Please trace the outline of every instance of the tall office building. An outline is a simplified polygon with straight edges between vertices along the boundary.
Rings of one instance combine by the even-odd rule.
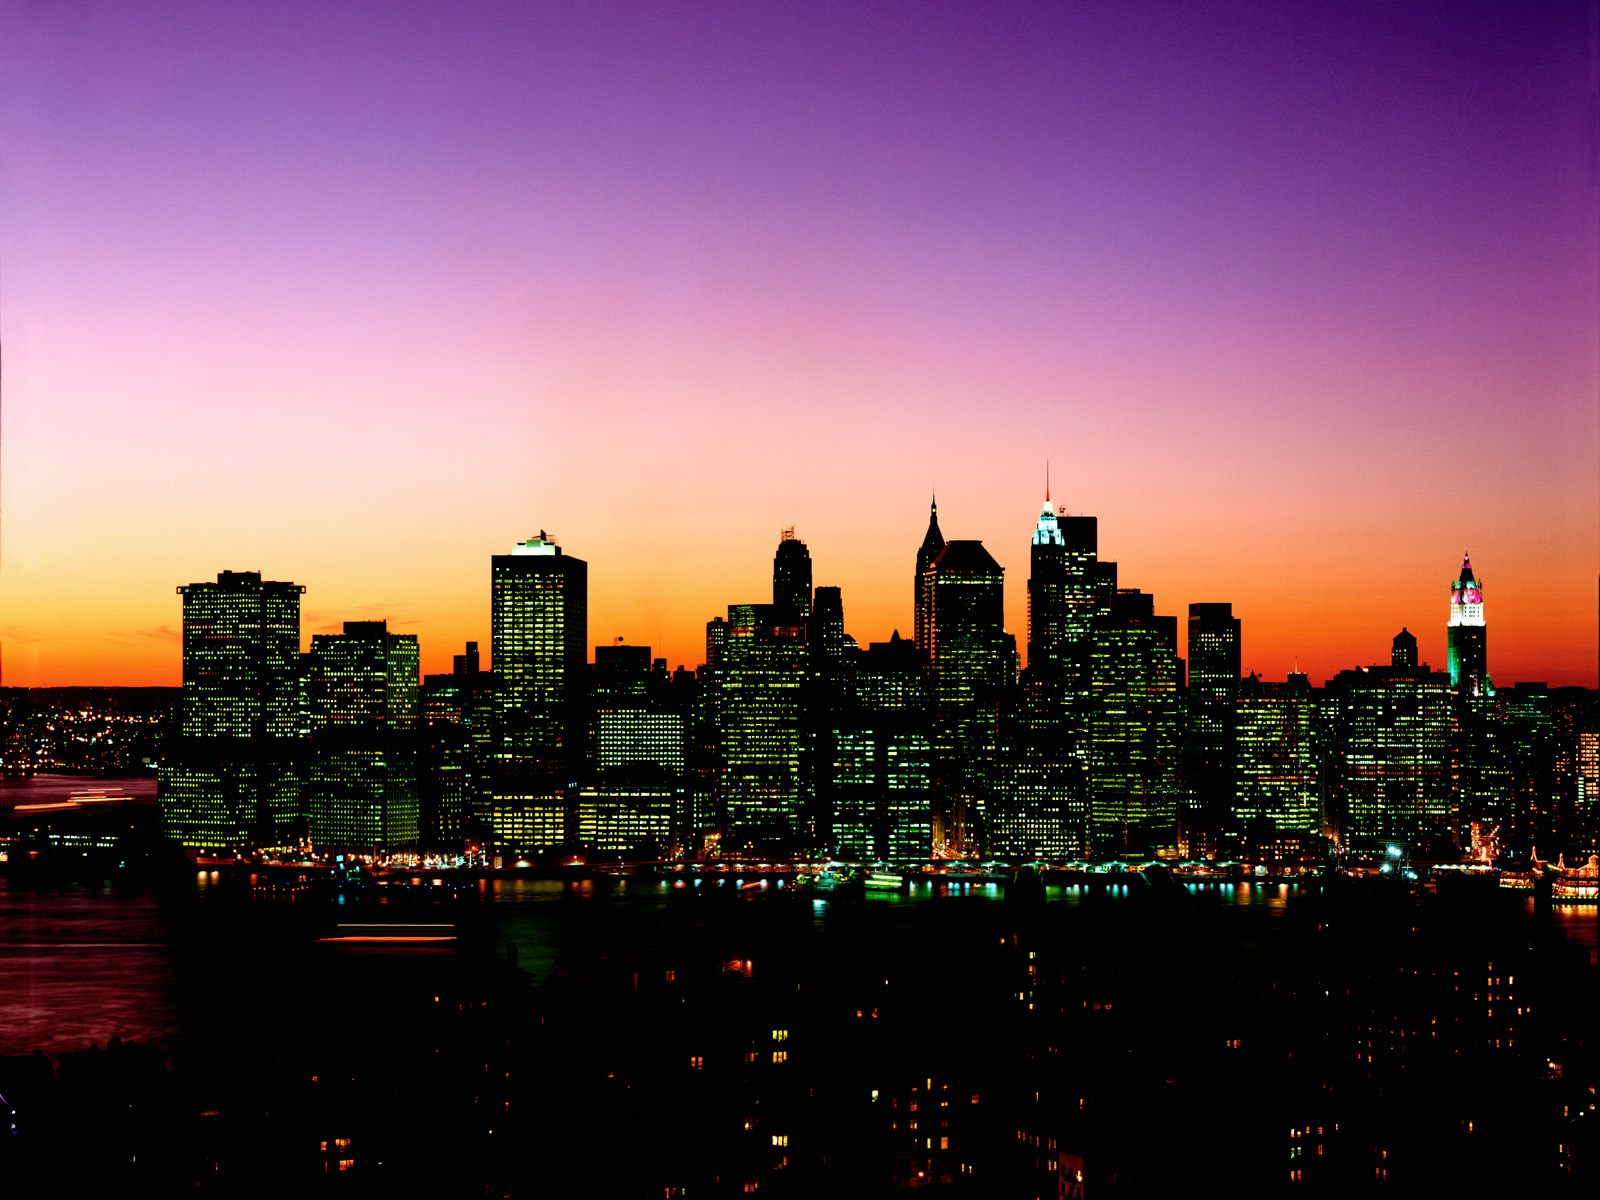
[[[686,765],[686,719],[674,702],[664,659],[652,659],[650,647],[619,644],[594,648],[594,718],[593,765],[600,774],[618,770],[654,772],[674,782],[680,780]]]
[[[1388,665],[1342,670],[1325,688],[1324,701],[1329,740],[1327,778],[1330,815],[1346,848],[1372,852],[1391,842],[1416,845],[1440,853],[1456,841],[1459,830],[1451,746],[1455,740],[1457,712],[1448,676],[1424,667]]]
[[[459,848],[464,840],[481,841],[488,827],[484,798],[498,720],[495,676],[482,669],[477,642],[466,642],[465,653],[452,656],[452,672],[424,677],[421,695],[422,747],[420,837],[429,846]]]
[[[1475,579],[1469,555],[1465,555],[1458,579],[1452,581],[1447,631],[1448,669],[1451,686],[1473,699],[1493,694],[1487,669],[1484,605],[1481,583]]]
[[[1007,692],[1016,681],[1017,661],[1015,638],[1003,628],[1003,570],[979,540],[948,541],[930,566],[932,604],[929,637],[934,709],[934,743],[942,834],[934,839],[950,853],[967,853],[981,845],[982,818],[997,790],[996,766],[999,747],[1000,709]]]
[[[782,531],[773,564],[773,605],[780,613],[787,614],[794,620],[803,622],[810,616],[812,601],[812,563],[806,543],[796,538],[792,528]]]
[[[1181,662],[1177,654],[1177,618],[1155,614],[1153,597],[1136,589],[1115,589],[1107,611],[1095,626],[1091,656],[1091,693],[1087,724],[1091,852],[1100,857],[1149,854],[1175,845],[1180,780],[1178,761],[1182,746]],[[1106,579],[1114,579],[1115,564],[1101,563]]]
[[[1189,799],[1185,832],[1191,853],[1214,846],[1231,818],[1235,741],[1235,704],[1238,692],[1241,659],[1239,619],[1233,615],[1230,603],[1192,603],[1189,607],[1187,631],[1188,656],[1186,777]]]
[[[346,621],[340,634],[314,634],[306,666],[306,691],[312,730],[312,753],[308,791],[311,837],[319,847],[349,850],[388,850],[416,845],[419,835],[418,733],[420,712],[419,648],[416,636],[390,633],[385,621]]]
[[[720,811],[723,849],[729,853],[785,851],[808,845],[813,832],[810,799],[804,774],[804,696],[809,664],[803,627],[772,605],[730,605],[727,618],[708,623],[708,660],[703,683],[706,718],[714,741],[713,802]]]
[[[1067,669],[1069,638],[1067,627],[1068,603],[1068,569],[1067,554],[1058,516],[1050,500],[1048,490],[1031,539],[1029,577],[1027,587],[1027,671],[1035,708],[1045,720],[1059,720],[1063,706],[1063,684]]]
[[[1004,631],[1003,592],[1004,570],[977,539],[946,542],[930,568],[932,604],[929,643],[936,702],[942,707],[964,707],[1012,683],[1016,667],[1014,638]]]
[[[816,670],[824,674],[842,674],[858,650],[856,640],[845,633],[841,588],[834,586],[824,586],[815,588],[813,608],[808,625],[807,636]]]
[[[208,850],[286,844],[294,839],[301,811],[296,769],[300,706],[300,598],[305,588],[292,583],[264,581],[259,573],[223,571],[214,582],[194,583],[177,589],[182,598],[182,692],[179,731],[159,777],[162,815],[172,836],[186,847]]]
[[[1083,587],[1083,518],[1072,518],[1052,505],[1047,481],[1046,494],[1031,537],[1027,616],[1028,656],[1021,707],[1002,720],[997,769],[998,791],[986,815],[986,852],[999,857],[1066,859],[1083,858],[1087,848],[1087,796],[1082,731],[1084,665],[1092,624],[1083,605],[1090,595]],[[1093,519],[1089,517],[1089,561],[1094,556]]]
[[[500,682],[501,757],[511,763],[542,768],[560,775],[575,771],[584,741],[587,650],[587,563],[571,556],[543,533],[515,546],[509,555],[493,555],[491,570],[492,601],[491,642],[492,667]]]
[[[1287,847],[1296,842],[1309,850],[1320,830],[1320,779],[1315,738],[1317,699],[1306,675],[1294,673],[1282,683],[1270,683],[1252,675],[1240,681],[1235,710],[1235,746],[1231,833],[1241,842],[1240,850],[1258,856],[1269,845]]]
[[[931,656],[932,616],[932,564],[945,547],[945,540],[938,525],[936,498],[930,502],[929,525],[916,555],[916,571],[914,583],[914,616],[913,639],[917,649],[927,656]]]

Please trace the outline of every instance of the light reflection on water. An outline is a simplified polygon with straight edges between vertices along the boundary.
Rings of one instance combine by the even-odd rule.
[[[185,1015],[178,1001],[178,954],[165,916],[153,896],[99,885],[65,884],[37,888],[0,878],[0,1056],[40,1050],[49,1055],[105,1044],[111,1037],[167,1044],[184,1033]],[[777,928],[782,913],[794,914],[804,926],[820,932],[840,905],[924,927],[942,911],[974,911],[1005,903],[1006,888],[990,882],[913,879],[904,891],[811,894],[796,904],[785,899],[795,888],[745,888],[735,879],[659,879],[602,876],[585,880],[497,878],[481,882],[488,937],[497,950],[516,947],[518,966],[542,983],[574,955],[613,951],[621,957],[648,947],[652,931],[686,922],[720,921],[733,911],[749,926]],[[1298,884],[1187,879],[1178,885],[1190,904],[1220,912],[1255,912],[1275,921],[1305,889]],[[1071,909],[1124,900],[1146,889],[1144,883],[1053,883],[1042,888],[1045,904]],[[1555,906],[1553,919],[1568,937],[1586,948],[1591,963],[1600,958],[1600,914],[1591,906]],[[289,967],[274,958],[283,950],[260,946],[261,968]],[[403,953],[369,947],[328,953],[374,955]]]
[[[145,1041],[163,1038],[174,1030],[178,1017],[173,1000],[173,955],[164,921],[155,901],[147,895],[126,895],[98,886],[67,885],[47,890],[15,888],[0,879],[0,1054],[21,1054],[37,1049],[49,1055],[105,1043],[113,1037]]]

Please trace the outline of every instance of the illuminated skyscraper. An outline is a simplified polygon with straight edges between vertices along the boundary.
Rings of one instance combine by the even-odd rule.
[[[214,583],[196,583],[177,589],[183,597],[182,694],[179,735],[168,752],[159,787],[163,815],[171,835],[186,846],[207,849],[280,844],[291,840],[301,810],[295,768],[300,700],[300,598],[304,588],[292,583],[263,581],[259,573],[223,571]]]
[[[860,657],[859,668],[849,678],[849,702],[831,710],[819,731],[821,750],[816,756],[819,809],[829,815],[833,852],[852,859],[926,859],[932,851],[932,745],[924,700],[927,683],[924,661],[912,643],[895,635],[889,642],[872,644]]]
[[[978,540],[958,540],[945,543],[930,567],[932,606],[929,638],[933,687],[935,746],[944,848],[963,854],[976,846],[973,835],[996,789],[995,767],[999,746],[999,714],[1006,692],[1016,683],[1016,639],[1003,628],[1003,569]]]
[[[1049,498],[1048,490],[1032,536],[1028,585],[1027,628],[1027,671],[1035,711],[1046,721],[1059,722],[1064,708],[1064,681],[1068,670],[1069,632],[1067,628],[1068,604],[1068,568],[1067,553],[1057,514]]]
[[[1274,835],[1294,835],[1307,843],[1320,830],[1319,779],[1314,732],[1317,697],[1304,674],[1295,673],[1282,683],[1269,683],[1253,675],[1240,681],[1235,710],[1235,780],[1232,790],[1232,831],[1245,837],[1254,849]]]
[[[795,537],[793,528],[782,531],[773,564],[773,604],[779,611],[803,622],[810,616],[812,601],[812,563],[806,544]]]
[[[1067,746],[1081,749],[1087,717],[1091,675],[1091,653],[1097,627],[1107,618],[1115,585],[1115,565],[1098,563],[1097,518],[1052,511],[1047,497],[1034,531],[1030,553],[1028,657],[1030,708],[1035,724],[1054,725]]]
[[[341,634],[314,634],[307,662],[306,687],[312,727],[312,761],[308,793],[312,841],[320,847],[351,850],[393,849],[415,845],[419,832],[418,732],[420,704],[419,650],[416,636],[390,633],[383,621],[347,621]]]
[[[813,831],[803,772],[803,703],[809,663],[803,627],[772,605],[730,605],[726,622],[719,619],[708,624],[708,660],[704,683],[707,717],[715,740],[714,797],[722,819],[724,848],[731,851],[781,852],[808,845]]]
[[[1109,607],[1094,629],[1088,725],[1091,849],[1096,856],[1145,854],[1174,845],[1176,834],[1182,719],[1176,617],[1155,615],[1153,597],[1135,589],[1118,589],[1111,595]],[[1099,564],[1109,576],[1115,564]]]
[[[196,583],[177,589],[183,600],[183,665],[181,735],[186,738],[230,738],[260,740],[295,736],[300,660],[300,585],[262,580],[259,573],[223,571],[214,583]]]
[[[458,848],[465,837],[482,838],[488,822],[482,801],[498,723],[496,678],[482,669],[477,642],[467,642],[465,653],[454,655],[452,672],[424,677],[421,696],[422,747],[420,836],[427,845]]]
[[[1345,670],[1329,681],[1324,693],[1330,736],[1327,782],[1331,815],[1347,848],[1369,852],[1391,842],[1419,845],[1437,853],[1454,842],[1458,832],[1451,750],[1457,715],[1448,676],[1425,668],[1390,665]]]
[[[1452,686],[1473,699],[1493,694],[1486,664],[1486,629],[1482,586],[1474,577],[1469,555],[1465,555],[1459,576],[1452,584],[1447,632],[1449,677]]]
[[[929,525],[916,557],[916,571],[914,585],[914,616],[913,639],[917,649],[927,656],[931,656],[932,618],[932,564],[945,547],[945,540],[938,525],[936,499],[930,503]]]
[[[587,563],[563,553],[561,547],[543,533],[514,547],[510,554],[492,556],[491,666],[500,681],[501,755],[512,762],[539,766],[561,774],[573,771],[583,743],[587,650]]]

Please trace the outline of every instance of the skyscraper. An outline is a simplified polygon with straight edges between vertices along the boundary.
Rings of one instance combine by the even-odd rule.
[[[1027,615],[1027,667],[1032,690],[1050,717],[1058,720],[1068,647],[1067,614],[1068,563],[1066,549],[1057,514],[1050,500],[1048,490],[1031,539]]]
[[[802,623],[810,616],[812,601],[812,564],[808,549],[804,542],[796,538],[792,528],[782,531],[773,564],[773,606],[789,617]]]
[[[307,659],[306,690],[312,729],[312,755],[308,794],[311,835],[317,846],[353,850],[392,849],[415,845],[419,835],[418,732],[420,707],[419,656],[417,636],[389,633],[385,621],[346,621],[341,634],[314,634]]]
[[[492,601],[491,644],[492,667],[500,681],[501,757],[510,761],[566,773],[572,771],[583,745],[587,649],[587,563],[563,553],[561,547],[542,533],[515,546],[509,555],[493,555],[491,571]]]
[[[300,809],[295,767],[300,699],[300,597],[305,588],[292,583],[263,581],[260,573],[223,571],[214,583],[196,583],[176,589],[183,598],[182,693],[179,735],[168,752],[159,783],[163,817],[171,834],[185,846],[206,849],[282,844],[293,838]]]
[[[1003,570],[979,540],[956,540],[945,543],[929,569],[932,597],[929,642],[933,685],[935,746],[944,847],[959,854],[974,849],[973,836],[996,790],[995,768],[999,742],[999,715],[1003,694],[1016,682],[1016,639],[1003,628]]]
[[[931,656],[932,582],[931,569],[934,561],[946,544],[938,524],[936,498],[931,501],[928,527],[916,557],[916,571],[914,583],[914,616],[913,639],[917,649],[927,656]]]
[[[708,719],[715,736],[714,799],[721,812],[724,850],[775,852],[789,851],[809,843],[812,831],[803,767],[804,751],[803,695],[808,672],[808,657],[803,627],[772,605],[730,605],[727,619],[708,623],[708,657],[705,685]]]
[[[1312,846],[1320,827],[1318,767],[1314,734],[1317,698],[1305,674],[1294,673],[1282,683],[1268,683],[1253,674],[1240,682],[1235,709],[1235,780],[1232,790],[1232,830],[1244,839],[1243,846],[1256,855],[1268,844]]]
[[[1486,628],[1481,584],[1475,579],[1469,555],[1465,555],[1458,578],[1452,582],[1447,633],[1449,678],[1452,686],[1472,698],[1493,694],[1486,665]]]
[[[1091,840],[1094,854],[1115,856],[1148,853],[1174,844],[1179,784],[1178,759],[1181,746],[1180,661],[1177,655],[1176,617],[1155,614],[1153,597],[1136,589],[1116,589],[1094,632],[1088,725]],[[1099,564],[1109,577],[1115,564]]]
[[[1241,662],[1240,623],[1228,603],[1190,603],[1187,630],[1188,668],[1188,738],[1186,769],[1189,803],[1185,830],[1192,854],[1199,846],[1212,847],[1230,819],[1234,779],[1235,711]]]
[[[994,693],[1011,683],[1015,669],[1015,640],[1004,631],[1003,596],[1004,570],[977,539],[946,542],[930,568],[932,603],[929,641],[937,702],[944,707],[969,705],[986,693]]]
[[[1452,782],[1451,746],[1456,728],[1456,709],[1446,675],[1418,667],[1390,665],[1345,670],[1329,681],[1323,695],[1330,738],[1327,774],[1330,814],[1347,849],[1372,851],[1392,842],[1416,844],[1438,853],[1457,838],[1457,807]]]

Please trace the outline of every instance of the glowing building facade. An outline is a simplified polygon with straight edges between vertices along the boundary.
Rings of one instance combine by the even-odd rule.
[[[559,774],[570,773],[582,751],[587,654],[587,563],[566,554],[543,533],[515,546],[510,554],[493,556],[491,568],[491,665],[498,678],[502,757],[514,763],[538,766]]]
[[[177,589],[182,598],[182,693],[179,730],[160,773],[159,792],[163,817],[170,834],[185,847],[217,851],[235,846],[288,844],[296,838],[301,812],[298,769],[300,713],[300,585],[263,580],[259,573],[223,571],[214,582],[195,583]]]
[[[306,688],[311,724],[311,767],[307,790],[311,838],[321,848],[372,851],[415,846],[419,837],[419,760],[420,678],[418,638],[389,632],[384,621],[346,621],[341,634],[314,634],[307,659]]]
[[[1400,667],[1369,666],[1340,672],[1324,691],[1329,741],[1327,764],[1330,814],[1347,849],[1370,852],[1393,842],[1438,851],[1457,842],[1458,817],[1453,758],[1457,713],[1449,676],[1420,667]]]
[[[1447,630],[1448,670],[1451,685],[1472,699],[1494,694],[1487,670],[1486,633],[1482,584],[1475,578],[1469,555],[1465,555],[1458,578],[1452,582]]]

